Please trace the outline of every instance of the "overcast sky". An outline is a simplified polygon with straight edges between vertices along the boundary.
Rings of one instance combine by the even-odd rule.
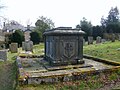
[[[33,26],[35,22],[36,22],[38,17],[43,15],[44,16],[50,18],[54,22],[56,27],[61,26],[75,27],[76,25],[80,23],[80,20],[84,17],[89,21],[91,21],[93,25],[99,25],[102,16],[106,17],[107,16],[109,11],[111,8],[117,6],[119,10],[120,8],[120,0],[0,0],[0,1],[3,2],[1,3],[7,7],[2,10],[2,14],[1,15],[9,19],[10,20],[15,20],[24,25],[29,24],[27,23],[32,23]]]

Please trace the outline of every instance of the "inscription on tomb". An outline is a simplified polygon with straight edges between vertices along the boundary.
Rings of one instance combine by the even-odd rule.
[[[74,46],[76,46],[74,44],[76,43],[72,42],[64,42],[64,54],[67,58],[71,58],[74,54],[74,48],[75,50]]]

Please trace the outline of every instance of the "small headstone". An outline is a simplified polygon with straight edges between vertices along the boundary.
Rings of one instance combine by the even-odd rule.
[[[112,34],[112,38],[111,41],[114,42],[115,42],[115,34]]]
[[[88,36],[88,45],[91,44],[93,44],[93,37],[92,36]]]
[[[101,42],[104,43],[106,42],[106,39],[102,39]]]
[[[6,61],[7,59],[7,51],[5,50],[0,50],[0,61]]]
[[[11,53],[17,53],[18,51],[18,43],[11,43],[9,46]]]
[[[96,39],[96,44],[101,43],[101,37],[99,35]]]

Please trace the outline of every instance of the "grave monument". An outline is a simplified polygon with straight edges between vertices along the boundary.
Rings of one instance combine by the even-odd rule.
[[[33,52],[33,43],[34,42],[30,41],[30,36],[31,30],[30,29],[30,25],[27,25],[27,30],[25,30],[24,34],[25,38],[25,42],[22,42],[22,49],[26,51],[30,51]]]
[[[93,37],[92,36],[88,36],[88,45],[91,44],[93,44]]]
[[[96,39],[96,44],[101,43],[102,39],[100,36],[97,36]]]
[[[43,35],[44,35],[45,41],[45,59],[51,64],[49,65],[57,66],[62,65],[77,64],[82,64],[84,63],[83,58],[83,36],[85,33],[81,30],[77,29],[73,29],[70,27],[57,27],[59,28],[55,28],[50,30],[46,30]]]

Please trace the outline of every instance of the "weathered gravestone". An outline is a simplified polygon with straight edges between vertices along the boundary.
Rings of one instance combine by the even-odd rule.
[[[84,32],[80,30],[76,29],[73,29],[69,27],[58,27],[60,28],[51,29],[53,30],[48,30],[44,32],[45,40],[45,59],[47,59],[51,65],[62,65],[75,64],[79,64],[84,63],[83,58],[83,38]]]
[[[111,41],[114,42],[115,42],[115,34],[112,34],[112,36]]]
[[[30,51],[33,52],[33,42],[31,41],[26,41],[21,44],[23,44],[22,48],[26,51]]]
[[[0,50],[0,61],[6,61],[7,59],[7,51],[5,50]]]
[[[92,36],[88,36],[88,45],[91,44],[93,44],[93,37]]]
[[[30,41],[30,36],[31,30],[30,29],[30,25],[27,25],[27,31],[26,29],[24,33],[25,41],[26,42],[22,42],[22,50],[29,51],[33,52],[33,43],[34,42]]]
[[[102,39],[101,42],[104,43],[106,42],[106,39]]]
[[[101,37],[99,35],[96,39],[96,44],[101,43]]]
[[[17,53],[18,51],[18,43],[11,43],[9,46],[9,48],[12,54],[13,53]]]
[[[118,40],[120,41],[120,33],[118,36]]]

